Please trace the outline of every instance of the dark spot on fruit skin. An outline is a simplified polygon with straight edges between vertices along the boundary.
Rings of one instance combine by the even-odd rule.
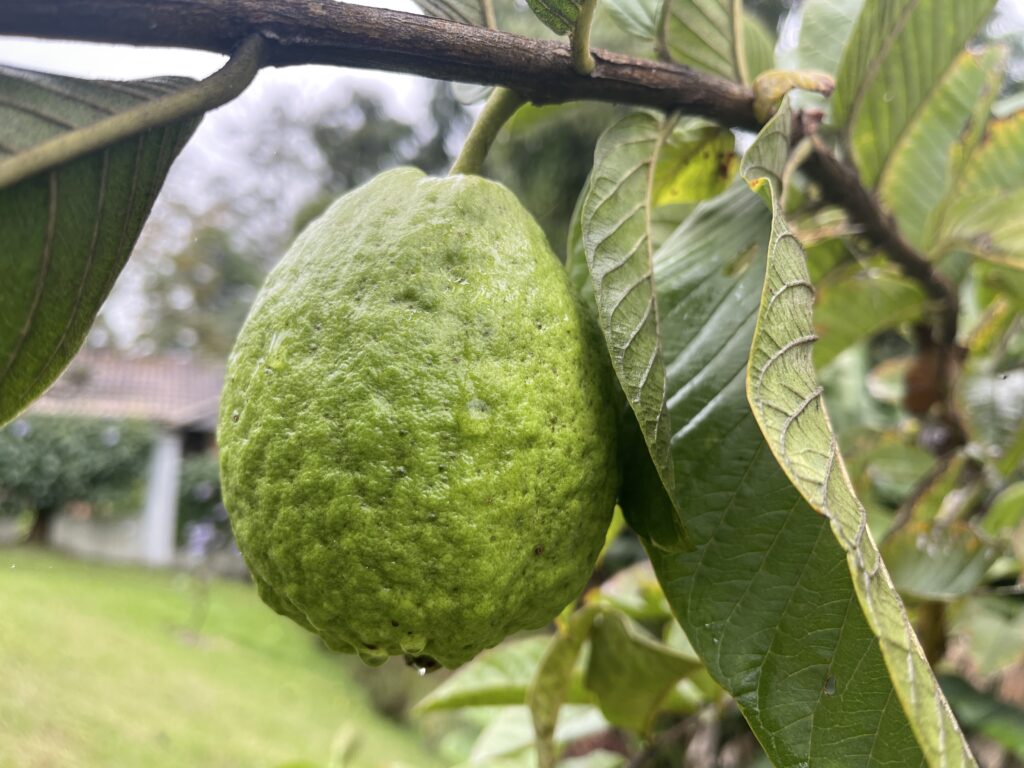
[[[543,554],[544,550],[544,546],[539,544],[533,548],[533,553],[535,556],[539,556]]]
[[[396,628],[400,625],[399,624],[397,621],[391,620],[391,626]]]
[[[237,423],[239,421],[240,415],[238,411],[234,411],[232,414],[231,419],[233,423]]]

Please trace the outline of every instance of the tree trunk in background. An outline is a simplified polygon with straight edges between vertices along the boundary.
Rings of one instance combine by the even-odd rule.
[[[26,541],[27,544],[39,546],[44,546],[49,545],[52,523],[56,510],[53,508],[45,508],[37,511],[36,516]]]

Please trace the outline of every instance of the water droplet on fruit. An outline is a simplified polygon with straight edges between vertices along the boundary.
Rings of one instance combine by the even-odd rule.
[[[415,634],[409,634],[400,641],[400,645],[403,651],[411,656],[419,656],[425,649],[427,641],[424,636]]]
[[[361,659],[367,666],[376,667],[383,665],[388,659],[389,655],[385,650],[377,648],[361,647],[356,651]]]

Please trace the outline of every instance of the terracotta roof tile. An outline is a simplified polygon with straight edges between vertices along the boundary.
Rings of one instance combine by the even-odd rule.
[[[174,427],[193,426],[212,430],[216,422],[219,399],[224,377],[224,366],[198,363],[169,357],[129,358],[85,350],[75,358],[61,377],[29,409],[29,413],[56,415],[73,415],[109,418],[133,418],[156,422]]]

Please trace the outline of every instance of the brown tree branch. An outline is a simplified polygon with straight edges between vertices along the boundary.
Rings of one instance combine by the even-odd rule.
[[[708,117],[726,125],[756,130],[760,127],[753,114],[753,95],[750,88],[682,66],[640,59],[598,49],[591,50],[597,66],[589,76],[575,73],[570,48],[565,43],[540,40],[424,16],[325,0],[35,0],[0,0],[0,34],[140,45],[182,47],[229,54],[245,37],[258,32],[270,42],[267,59],[269,65],[324,64],[410,73],[437,79],[506,86],[534,103],[555,103],[584,99],[652,107]]]
[[[707,117],[727,126],[757,131],[760,126],[753,109],[753,95],[750,88],[679,65],[635,58],[599,49],[591,50],[597,66],[589,76],[576,73],[569,46],[423,16],[324,0],[17,0],[0,0],[0,35],[19,35],[138,45],[182,47],[230,54],[248,35],[259,34],[268,39],[267,63],[271,65],[326,64],[410,73],[432,78],[509,87],[533,103],[554,103],[586,99],[671,110]],[[955,339],[958,304],[956,289],[902,238],[895,224],[860,182],[856,172],[819,143],[805,168],[829,200],[845,209],[864,229],[864,234],[938,303],[940,343],[951,348]]]
[[[840,161],[821,141],[814,140],[814,151],[803,167],[808,176],[818,183],[827,199],[847,212],[851,218],[863,227],[863,234],[892,261],[897,264],[906,276],[920,283],[927,293],[939,305],[939,335],[935,342],[950,347],[955,343],[959,303],[956,287],[935,269],[931,263],[903,238],[894,220],[879,205],[876,199],[861,183],[855,169]]]

